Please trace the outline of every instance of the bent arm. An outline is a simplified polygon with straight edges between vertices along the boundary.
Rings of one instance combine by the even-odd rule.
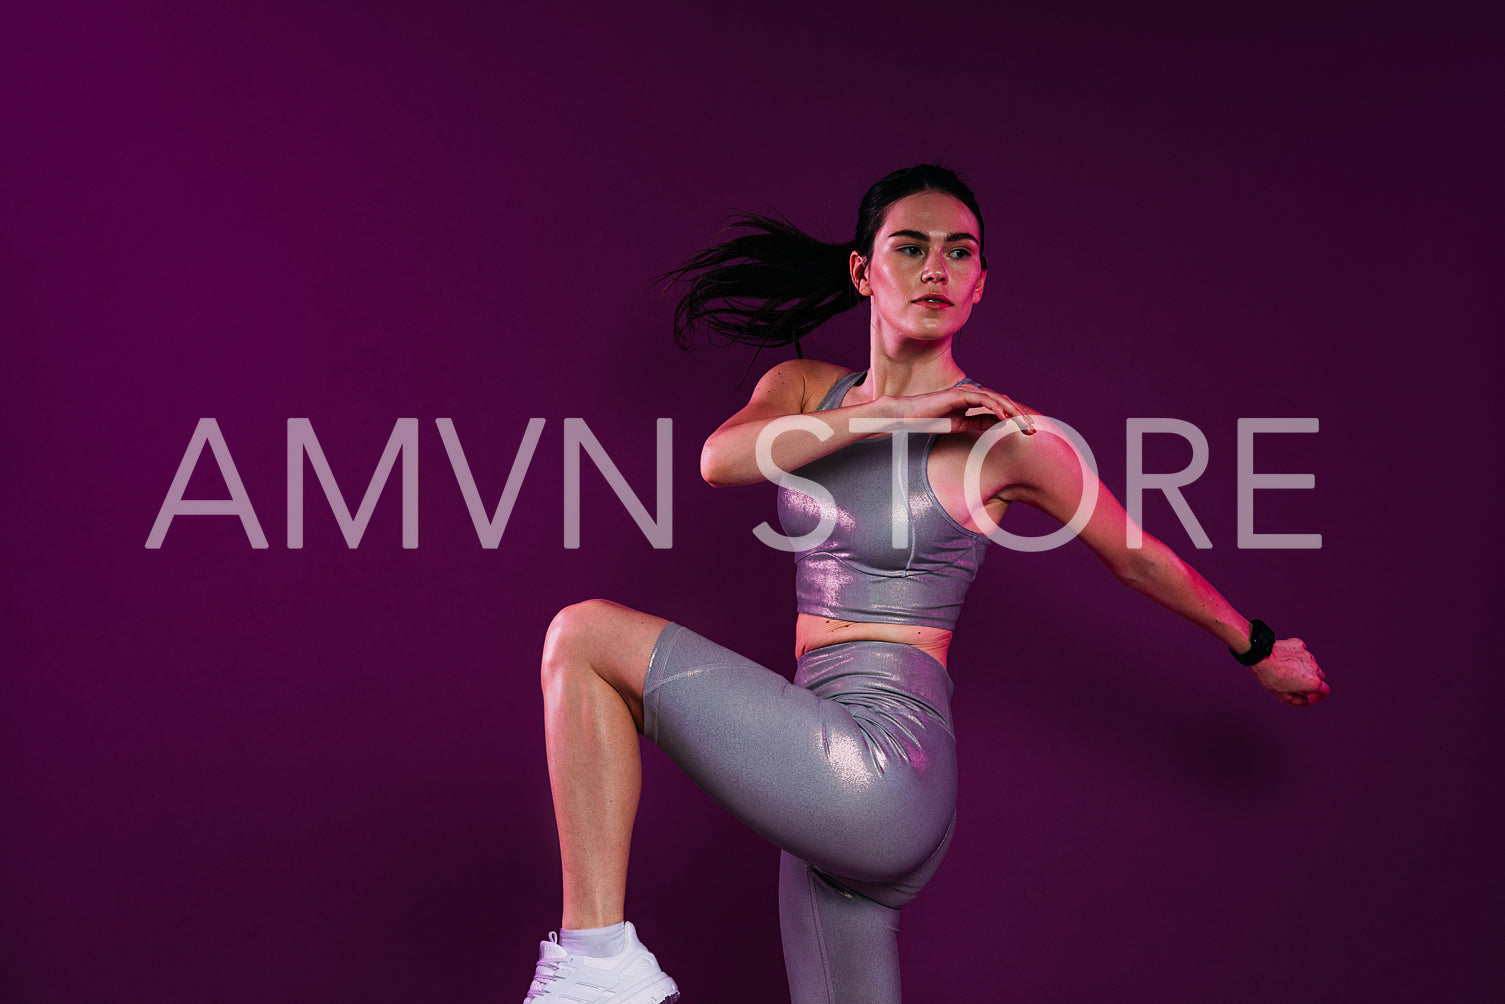
[[[835,381],[848,370],[811,360],[790,360],[771,368],[758,383],[748,404],[707,438],[701,454],[701,477],[714,486],[745,485],[769,479],[757,458],[759,439],[768,436],[769,460],[780,472],[789,472],[867,436],[902,429],[906,421],[920,419],[945,419],[947,432],[979,431],[1000,420],[1016,417],[1032,430],[1028,418],[1004,395],[973,385],[960,385],[931,393],[908,396],[883,395],[859,404],[813,412]],[[780,428],[792,416],[800,416],[809,427],[802,431]],[[874,419],[893,424],[852,430],[853,420]]]
[[[700,468],[703,479],[717,487],[752,484],[766,479],[757,462],[756,449],[759,437],[779,420],[811,411],[843,371],[837,367],[804,360],[790,360],[772,367],[758,382],[748,403],[707,438],[702,450]],[[828,429],[829,437],[802,431],[779,435],[772,440],[771,459],[781,471],[791,471],[868,435],[850,431],[850,420],[855,417],[876,417],[882,405],[876,401],[865,404],[829,410],[808,416]]]

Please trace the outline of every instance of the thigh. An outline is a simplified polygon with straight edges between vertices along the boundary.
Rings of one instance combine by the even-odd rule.
[[[821,697],[774,672],[673,623],[662,632],[650,660],[644,691],[644,732],[704,789],[764,838],[835,875],[857,882],[887,883],[913,874],[943,845],[953,815],[956,785],[954,740],[944,723],[905,718],[903,729],[889,729],[866,709]]]

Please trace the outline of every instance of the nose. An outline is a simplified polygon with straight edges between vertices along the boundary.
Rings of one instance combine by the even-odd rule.
[[[943,252],[933,251],[927,255],[921,276],[921,282],[945,282],[947,277],[946,270],[946,262]]]

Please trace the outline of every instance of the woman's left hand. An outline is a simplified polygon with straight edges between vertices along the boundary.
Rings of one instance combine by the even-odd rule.
[[[1325,680],[1325,675],[1299,638],[1277,640],[1270,655],[1251,667],[1262,686],[1282,702],[1298,706],[1313,704],[1328,696],[1330,689]]]

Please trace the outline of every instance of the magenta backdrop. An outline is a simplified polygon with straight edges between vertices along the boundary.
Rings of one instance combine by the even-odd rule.
[[[1495,639],[1501,472],[1489,399],[1500,383],[1499,17],[1482,6],[1360,12],[1318,5],[1142,5],[1138,14],[1039,4],[976,13],[919,4],[670,9],[563,1],[505,13],[457,3],[17,4],[0,25],[0,261],[7,564],[0,730],[0,997],[9,1002],[498,1001],[522,998],[540,937],[558,921],[558,872],[535,675],[541,632],[560,605],[597,594],[665,614],[769,664],[790,665],[790,563],[749,533],[772,512],[771,489],[711,490],[695,476],[698,443],[744,396],[742,351],[678,353],[667,337],[671,303],[652,282],[735,208],[774,209],[831,238],[847,236],[862,188],[893,167],[936,158],[965,170],[988,212],[992,280],[957,355],[970,374],[1083,430],[1122,495],[1128,417],[1178,417],[1206,431],[1212,463],[1186,495],[1215,546],[1198,552],[1163,498],[1151,497],[1144,521],[1247,611],[1309,641],[1335,686],[1328,704],[1301,712],[1272,702],[1205,636],[1116,586],[1080,545],[1040,554],[993,552],[951,653],[963,767],[959,834],[940,877],[906,914],[902,957],[914,1001],[1482,1001],[1501,989],[1500,753],[1486,730],[1504,690]],[[695,1003],[783,1000],[772,848],[748,835],[650,746],[628,910]],[[353,508],[397,418],[420,421],[420,547],[404,550],[395,474],[357,550],[348,549],[310,473],[305,548],[286,547],[286,425],[308,417]],[[655,551],[588,463],[581,548],[562,547],[562,421],[582,417],[651,507],[654,419],[673,418],[673,547]],[[143,545],[197,421],[216,417],[272,547],[254,551],[232,517],[179,517],[158,551]],[[1260,493],[1258,530],[1322,533],[1320,551],[1236,548],[1236,420],[1315,416],[1321,433],[1261,438],[1260,470],[1315,473],[1316,490]],[[497,502],[528,418],[547,422],[500,548],[479,546],[434,421],[453,418],[488,508]],[[861,366],[865,323],[854,314],[812,340],[812,352]],[[1178,470],[1190,450],[1165,436],[1148,453],[1152,471]],[[206,456],[189,497],[225,494]]]

